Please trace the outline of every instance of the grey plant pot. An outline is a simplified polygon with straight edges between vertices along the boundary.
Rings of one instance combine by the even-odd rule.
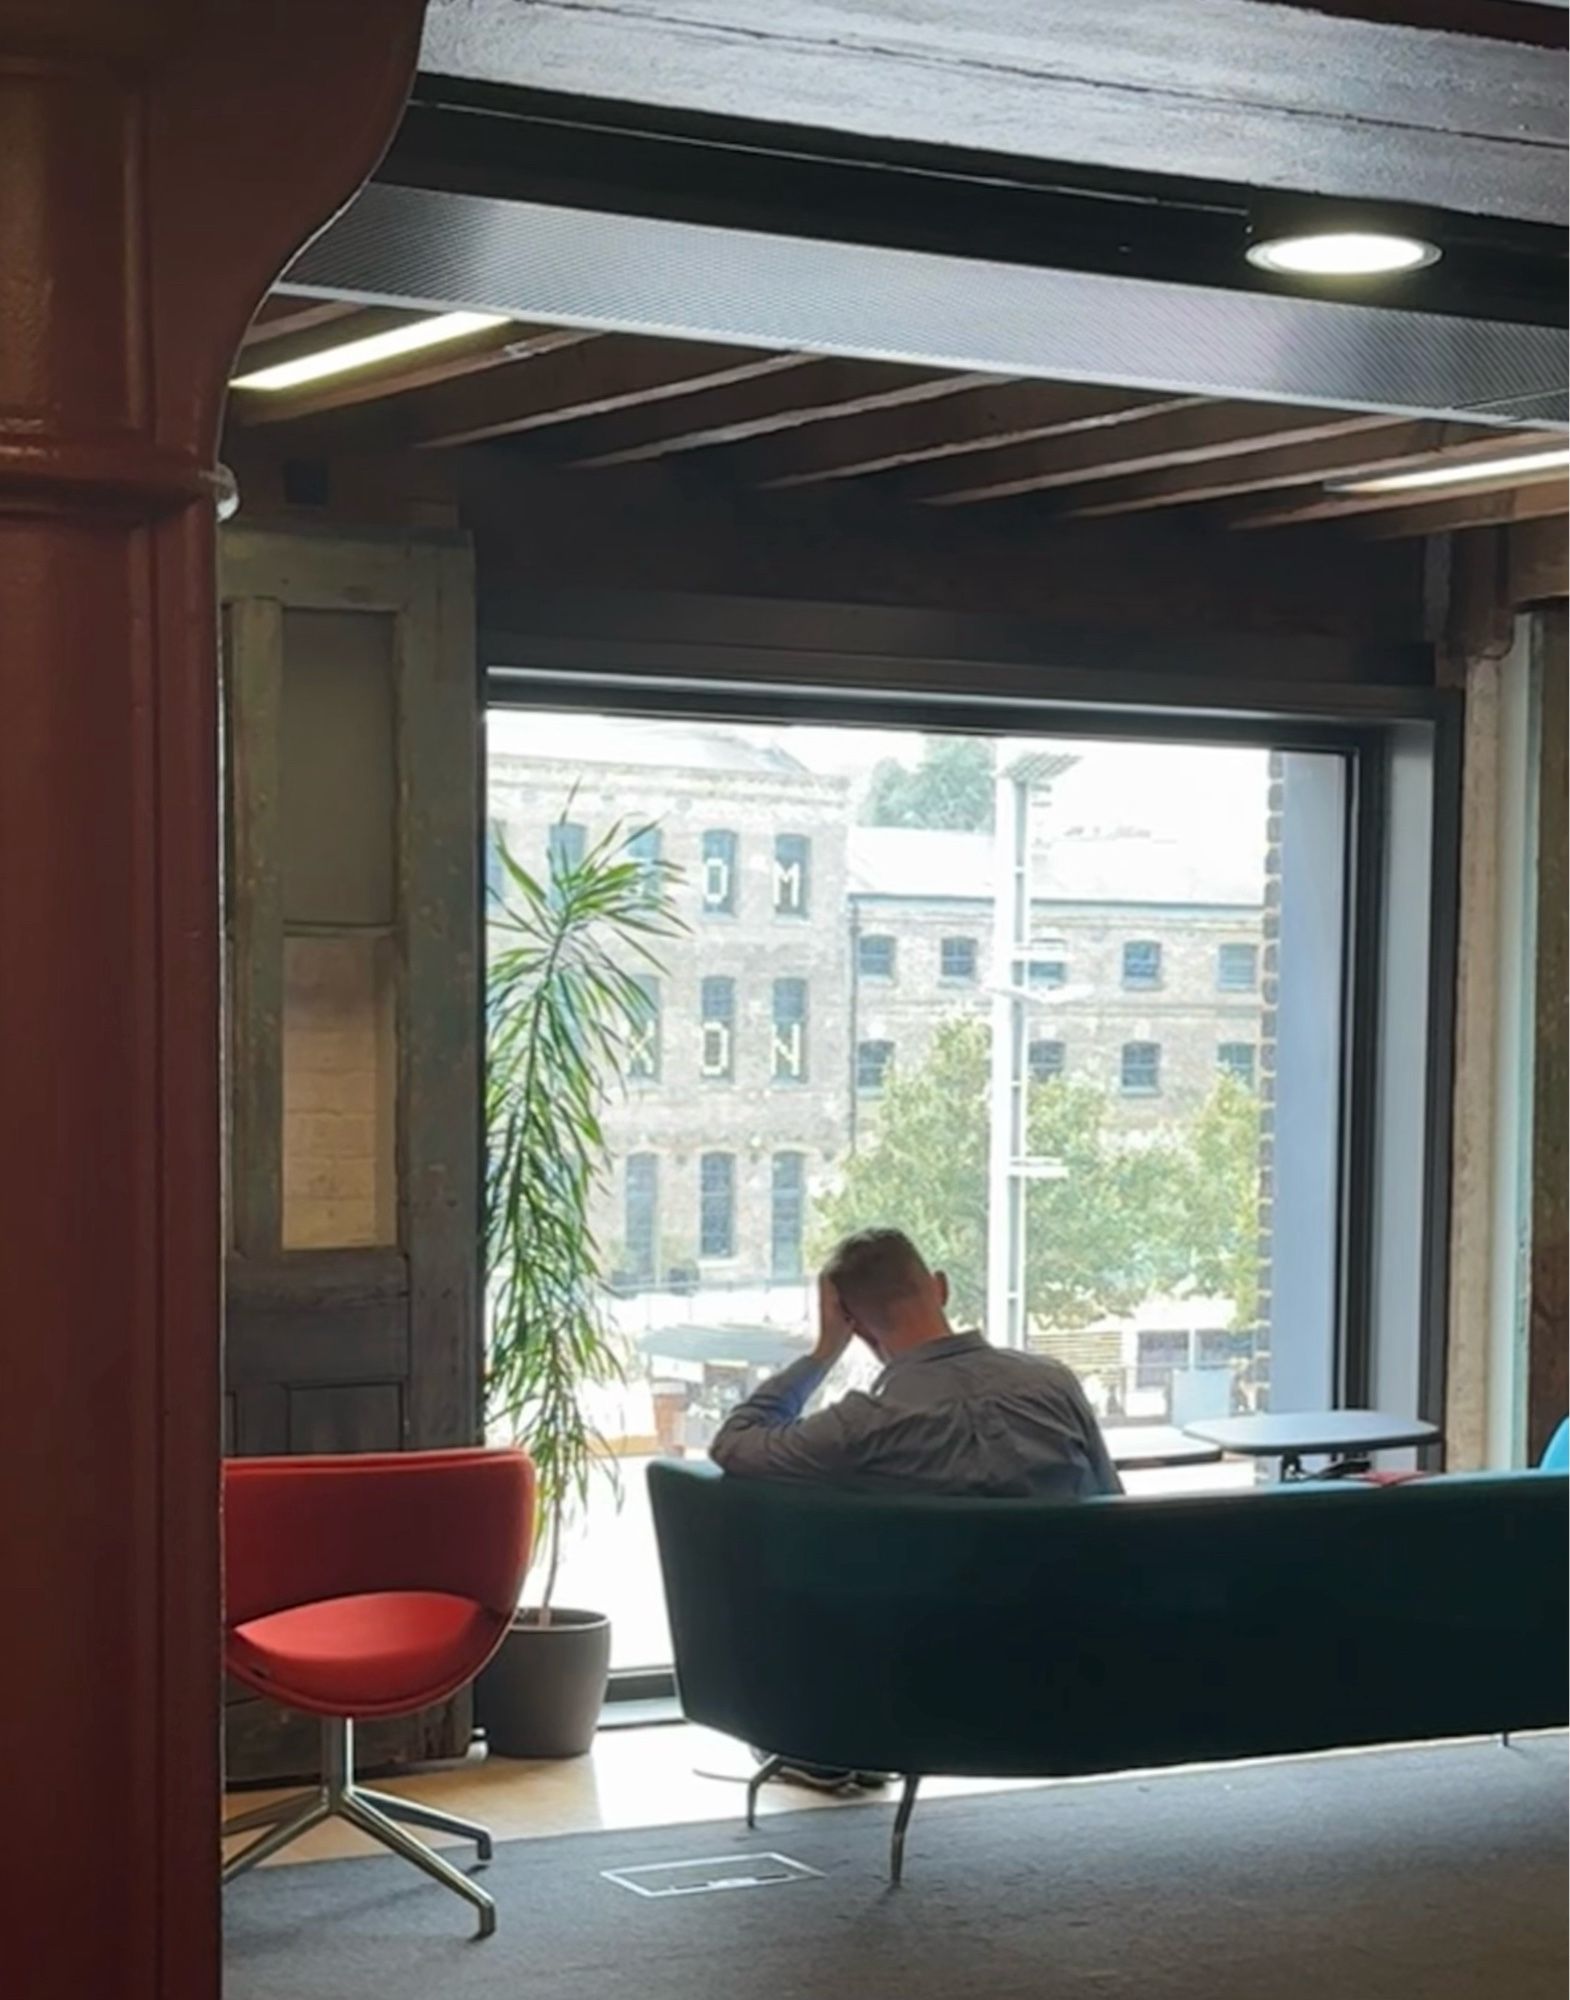
[[[538,1611],[520,1610],[505,1640],[476,1683],[476,1715],[493,1753],[513,1758],[562,1758],[582,1755],[591,1748],[604,1700],[609,1673],[610,1620],[600,1613],[552,1607],[549,1625],[540,1625]]]

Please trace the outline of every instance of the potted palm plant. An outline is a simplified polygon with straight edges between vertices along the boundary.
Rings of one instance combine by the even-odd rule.
[[[519,1608],[506,1641],[476,1687],[477,1712],[493,1750],[517,1757],[573,1756],[589,1749],[605,1692],[610,1652],[609,1620],[602,1612],[558,1606],[555,1599],[565,1529],[597,1476],[618,1477],[588,1407],[594,1390],[621,1378],[622,1364],[604,1290],[592,1208],[610,1166],[603,1107],[623,1073],[628,1040],[647,1020],[648,997],[639,975],[659,968],[657,945],[680,928],[672,900],[673,869],[632,851],[642,829],[618,825],[572,861],[560,841],[548,879],[533,874],[500,842],[501,888],[493,898],[487,984],[486,1166],[487,1430],[507,1434],[531,1452],[537,1473],[536,1595]]]

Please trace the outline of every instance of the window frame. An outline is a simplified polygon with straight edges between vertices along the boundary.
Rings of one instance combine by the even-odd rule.
[[[1059,1080],[1066,1074],[1066,1040],[1060,1036],[1032,1036],[1027,1044],[1026,1058],[1029,1081],[1036,1084]],[[1044,1072],[1038,1070],[1035,1057],[1037,1048],[1057,1050],[1057,1066]]]
[[[807,920],[811,912],[812,839],[810,835],[787,830],[774,832],[771,886],[771,904],[774,917],[793,922]],[[781,901],[782,879],[790,868],[799,869],[798,900],[788,904]],[[800,851],[795,860],[788,863],[782,859],[782,849],[786,843],[798,843]]]
[[[706,1150],[698,1156],[699,1189],[698,1256],[704,1262],[729,1262],[736,1256],[737,1155],[732,1151]],[[722,1195],[725,1202],[725,1248],[710,1248],[710,1203]],[[711,1164],[725,1167],[723,1190],[711,1189],[707,1184]]]
[[[1231,1079],[1250,1091],[1257,1090],[1259,1077],[1259,1042],[1237,1040],[1217,1043],[1216,1067],[1218,1076]],[[1227,1060],[1227,1051],[1240,1051],[1246,1053],[1248,1059],[1246,1075]]]
[[[931,617],[913,609],[820,603],[792,609],[782,634],[777,607],[655,591],[627,593],[611,618],[601,595],[574,588],[480,607],[487,698],[493,705],[711,721],[793,723],[988,735],[1047,734],[1059,739],[1235,745],[1333,755],[1346,765],[1338,1145],[1334,1389],[1343,1405],[1367,1400],[1374,1344],[1375,1209],[1381,1169],[1381,1003],[1386,894],[1393,848],[1412,833],[1386,826],[1387,775],[1403,738],[1418,740],[1432,772],[1432,815],[1421,833],[1427,876],[1426,1042],[1421,1054],[1422,1232],[1418,1329],[1419,1413],[1443,1421],[1448,1298],[1450,1085],[1454,1061],[1463,699],[1414,669],[1411,649],[1397,642],[1361,644],[1355,678],[1341,669],[1347,643],[1334,637],[1292,639],[1299,658],[1275,680],[1259,677],[1259,642],[1250,635],[1134,629],[1089,633],[1079,626],[962,613],[944,621],[944,650],[931,650]],[[1310,658],[1319,648],[1328,664],[1318,676]],[[1018,692],[1026,668],[1032,692]]]
[[[895,1044],[892,1038],[884,1037],[859,1038],[854,1045],[855,1093],[860,1098],[876,1098],[885,1094],[895,1057]],[[877,1081],[870,1083],[864,1080],[864,1052],[875,1049],[884,1051],[878,1070]]]
[[[770,1274],[771,1282],[796,1283],[805,1276],[805,1234],[807,1193],[806,1152],[799,1148],[784,1148],[773,1152],[770,1170]],[[779,1255],[780,1241],[780,1214],[782,1197],[795,1202],[794,1256],[789,1269],[782,1269]],[[781,1166],[788,1161],[793,1163],[797,1178],[794,1190],[781,1187]]]
[[[706,917],[735,918],[739,910],[740,836],[735,829],[715,827],[702,829],[699,838],[699,900],[701,913]],[[716,900],[710,898],[708,869],[713,865],[721,866],[727,871],[724,898]],[[729,848],[711,856],[709,845],[712,840],[727,843]]]
[[[1261,954],[1259,943],[1251,941],[1227,940],[1219,943],[1216,948],[1215,991],[1219,994],[1250,995],[1260,992],[1261,976],[1260,962]],[[1249,976],[1246,982],[1228,982],[1224,972],[1228,952],[1246,952],[1250,953]]]
[[[979,977],[980,952],[978,938],[969,934],[954,933],[941,936],[939,942],[939,978],[943,983],[958,986],[975,984]],[[958,973],[950,970],[947,962],[951,946],[964,946],[968,953],[968,970]]]
[[[1124,992],[1159,992],[1164,988],[1165,958],[1162,941],[1142,937],[1124,940],[1120,955],[1120,986]],[[1148,952],[1154,955],[1152,968],[1148,976],[1131,974],[1130,955],[1138,952]]]
[[[782,975],[772,979],[770,994],[770,1084],[798,1087],[807,1083],[810,1075],[809,1054],[810,982],[804,975]],[[781,1068],[781,1029],[796,1029],[799,1037],[794,1070]],[[790,989],[799,995],[799,1011],[792,1016],[781,1015],[781,994]]]
[[[732,974],[705,974],[700,977],[698,1017],[699,1031],[699,1077],[704,1084],[734,1083],[736,1070],[736,1038],[737,982]],[[709,1052],[709,1037],[712,1030],[720,1035],[722,1054],[717,1062],[711,1063]],[[711,997],[717,997],[721,989],[725,993],[725,1005],[711,1009]]]
[[[1120,1048],[1119,1081],[1118,1086],[1120,1095],[1127,1098],[1145,1099],[1156,1098],[1163,1094],[1162,1070],[1162,1043],[1148,1038],[1136,1038],[1124,1042]],[[1154,1057],[1151,1066],[1153,1078],[1149,1085],[1129,1082],[1129,1058],[1136,1051],[1150,1051]]]
[[[856,976],[860,980],[886,984],[893,984],[897,978],[898,958],[898,940],[894,935],[884,932],[858,932],[856,939]],[[870,969],[862,962],[868,946],[884,946],[888,947],[888,964],[885,970]]]
[[[646,1289],[655,1287],[659,1279],[659,1233],[660,1157],[655,1151],[645,1148],[625,1156],[623,1164],[623,1244],[627,1273],[634,1285]],[[634,1168],[646,1166],[650,1169],[650,1184],[647,1191],[649,1240],[646,1271],[638,1270],[633,1263],[632,1222],[634,1191]]]

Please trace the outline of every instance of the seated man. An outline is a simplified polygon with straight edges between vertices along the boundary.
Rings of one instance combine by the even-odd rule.
[[[948,1284],[943,1272],[931,1272],[907,1235],[885,1227],[855,1234],[838,1245],[819,1279],[819,1335],[816,1349],[769,1380],[733,1411],[712,1442],[712,1457],[730,1475],[818,1479],[854,1486],[898,1487],[989,1497],[1079,1497],[1123,1491],[1091,1408],[1074,1372],[1050,1357],[991,1347],[980,1332],[953,1332],[947,1317]],[[865,1341],[884,1366],[871,1393],[852,1392],[809,1417],[801,1412],[855,1337]]]
[[[907,1235],[886,1227],[854,1234],[839,1245],[819,1278],[819,1335],[816,1349],[772,1378],[733,1411],[712,1442],[711,1455],[729,1475],[824,1479],[834,1483],[1001,1497],[1078,1497],[1123,1491],[1088,1401],[1073,1371],[1052,1358],[991,1347],[980,1332],[953,1332],[947,1317],[948,1283],[943,1273],[931,1271]],[[884,1366],[870,1394],[853,1391],[810,1417],[801,1413],[854,1338],[864,1340]],[[791,1761],[775,1773],[789,1782],[835,1793],[883,1786],[888,1774],[845,1770]]]

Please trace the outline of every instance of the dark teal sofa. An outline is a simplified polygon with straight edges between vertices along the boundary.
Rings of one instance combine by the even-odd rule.
[[[1386,1487],[1326,1481],[1217,1496],[1050,1503],[875,1495],[791,1483],[724,1479],[710,1468],[660,1461],[648,1473],[683,1707],[689,1718],[795,1760],[907,1774],[894,1845],[896,1879],[906,1824],[921,1775],[1060,1776],[1557,1726],[1567,1718],[1567,1477],[1543,1472],[1447,1477]]]

